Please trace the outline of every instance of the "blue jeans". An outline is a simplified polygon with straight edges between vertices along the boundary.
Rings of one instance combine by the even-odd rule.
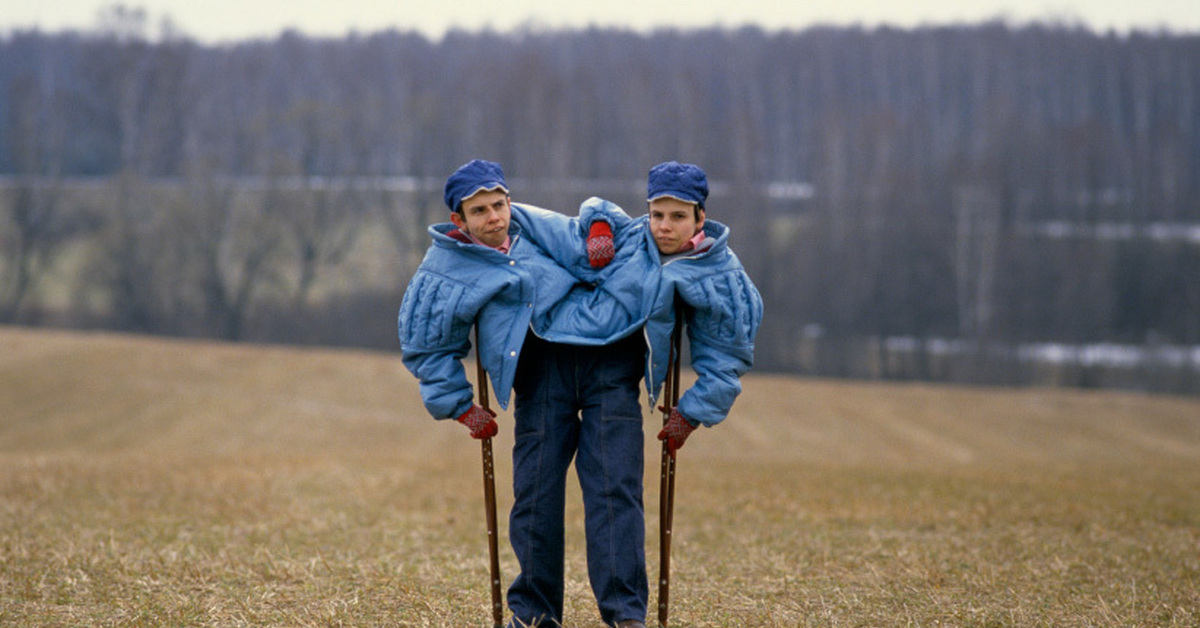
[[[574,458],[584,504],[588,575],[604,623],[609,624],[629,619],[645,620],[648,597],[643,499],[643,429],[639,401],[645,349],[640,333],[604,347],[583,347],[545,342],[530,333],[524,345],[515,381],[515,442],[513,454],[514,502],[510,517],[510,540],[521,570],[508,591],[507,602],[517,621],[551,627],[562,623],[564,590],[564,515],[567,472]]]

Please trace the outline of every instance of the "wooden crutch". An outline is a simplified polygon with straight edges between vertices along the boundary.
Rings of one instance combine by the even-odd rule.
[[[501,628],[503,624],[504,612],[501,596],[501,579],[498,550],[497,508],[492,438],[481,439],[484,491],[490,563],[490,579],[494,628]],[[487,374],[480,355],[482,346],[477,325],[476,334],[477,393],[479,405],[486,410],[490,411]]]
[[[658,601],[658,618],[660,627],[664,628],[668,625],[670,574],[671,540],[673,520],[675,478],[675,456],[671,454],[666,439],[663,439],[660,486],[660,575]],[[672,333],[667,375],[664,386],[663,423],[665,427],[672,410],[678,403],[680,395],[680,359],[683,322],[682,314],[677,305],[675,326]]]

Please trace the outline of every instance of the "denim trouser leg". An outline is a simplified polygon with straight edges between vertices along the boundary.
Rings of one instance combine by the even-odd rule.
[[[510,539],[521,569],[508,592],[508,605],[517,620],[553,625],[562,621],[564,546],[563,523],[567,469],[575,456],[585,507],[589,575],[603,621],[610,623],[625,619],[644,619],[648,593],[644,554],[644,514],[642,504],[643,438],[639,402],[643,350],[640,338],[595,348],[550,344],[530,336],[523,349],[515,386],[516,397],[513,466],[514,502],[510,517]]]
[[[510,516],[510,541],[519,563],[520,572],[508,591],[508,604],[515,618],[526,624],[540,623],[551,626],[561,623],[564,592],[564,526],[565,492],[567,472],[577,446],[578,429],[574,411],[568,400],[574,396],[566,392],[571,389],[557,365],[523,354],[517,376],[515,414],[515,441],[513,453],[513,477],[514,501]],[[525,353],[531,348],[527,340]]]
[[[595,391],[583,408],[580,440],[576,466],[584,501],[589,579],[603,620],[608,625],[627,619],[645,620],[648,595],[645,555],[643,491],[644,447],[640,408],[636,393],[630,398],[628,389],[638,390],[640,370],[632,375],[632,382],[597,377],[592,387],[605,389]]]

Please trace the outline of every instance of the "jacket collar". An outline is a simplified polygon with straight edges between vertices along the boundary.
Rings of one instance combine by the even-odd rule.
[[[652,250],[655,257],[662,263],[668,263],[683,259],[706,259],[727,249],[730,230],[725,224],[706,218],[703,230],[706,236],[705,240],[710,244],[700,250],[688,251],[670,256],[665,256],[660,253],[648,228],[648,216],[645,223],[647,230],[645,239],[647,248]]]
[[[466,252],[481,254],[507,255],[491,247],[473,242],[467,236],[464,241],[463,236],[453,223],[446,222],[430,225],[427,230],[432,238],[434,246],[447,249],[456,249]],[[509,238],[509,253],[516,245],[521,231],[519,225],[511,221],[508,232]]]

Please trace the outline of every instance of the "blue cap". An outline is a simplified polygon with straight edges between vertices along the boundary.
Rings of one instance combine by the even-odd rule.
[[[656,165],[650,169],[648,180],[648,193],[647,202],[663,197],[670,197],[684,202],[695,203],[703,209],[709,190],[705,172],[700,168],[692,164],[682,164],[674,161],[670,161]]]
[[[506,186],[502,168],[498,163],[477,159],[469,162],[459,167],[446,181],[444,195],[444,201],[451,211],[459,211],[462,201],[481,191],[501,190],[507,195],[509,191]]]

